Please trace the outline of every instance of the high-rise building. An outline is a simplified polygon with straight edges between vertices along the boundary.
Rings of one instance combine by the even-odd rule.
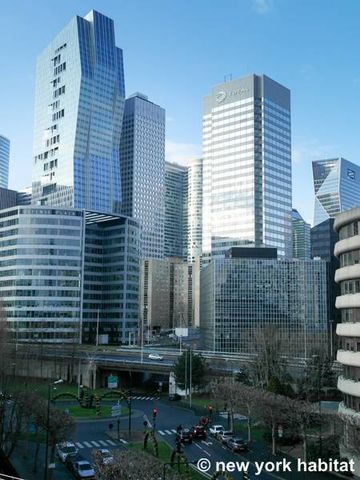
[[[19,191],[12,190],[0,187],[0,211],[7,208],[13,207],[19,205],[27,205],[31,204],[31,188],[27,188]]]
[[[143,94],[137,93],[126,99],[121,139],[120,154],[122,194],[122,203],[121,210],[122,214],[138,219],[141,229],[141,249],[143,258],[164,258],[164,226],[165,204],[165,110],[152,102]]]
[[[11,334],[20,342],[75,343],[96,343],[97,334],[101,335],[103,343],[114,343],[127,342],[131,334],[136,334],[138,328],[139,250],[139,228],[134,220],[118,215],[110,215],[70,208],[28,205],[0,211],[0,268],[1,272],[0,283],[1,299]]]
[[[296,209],[292,209],[292,240],[293,244],[292,246],[293,258],[297,258],[303,260],[309,260],[311,257],[310,228],[311,230],[310,224],[307,223]]]
[[[341,321],[340,311],[335,306],[337,296],[340,296],[340,287],[335,281],[335,273],[339,265],[339,261],[334,254],[335,245],[338,240],[338,236],[334,229],[334,218],[329,218],[311,228],[311,258],[320,258],[326,261],[327,273],[327,292],[329,344],[329,353],[333,358],[336,352],[337,338],[335,333],[337,324]]]
[[[81,208],[110,213],[119,213],[121,197],[119,153],[119,147],[125,97],[122,50],[115,46],[114,21],[92,9],[84,18],[77,16],[56,36],[38,57],[36,73],[33,180],[33,202],[38,204]]]
[[[8,187],[9,164],[10,148],[10,142],[7,138],[0,134],[0,187],[7,189]]]
[[[197,278],[195,271],[198,265],[187,263],[178,258],[166,258],[162,259],[145,259],[141,261],[140,276],[140,322],[144,332],[159,331],[162,329],[173,329],[177,327],[188,327],[196,324],[199,292],[199,284],[192,279]]]
[[[257,339],[265,329],[271,327],[286,348],[287,356],[309,358],[316,347],[324,347],[327,343],[326,265],[322,260],[290,261],[277,259],[276,248],[240,248],[227,258],[215,258],[201,269],[200,296],[200,327],[205,349],[220,352],[231,352],[245,354],[254,354],[258,352]]]
[[[360,167],[357,165],[343,158],[338,158],[314,161],[312,163],[315,196],[314,217],[314,226],[318,225],[329,218],[333,218],[339,213],[354,207],[360,205]]]
[[[243,78],[227,82],[214,87],[211,94],[204,99],[203,132],[203,254],[204,261],[210,256],[224,255],[227,249],[233,246],[248,244],[272,246],[278,249],[279,256],[290,258],[292,249],[291,226],[292,195],[290,93],[288,89],[266,76],[249,75]]]
[[[165,162],[165,211],[164,234],[164,253],[165,257],[176,257],[187,260],[187,221],[188,199],[188,171],[187,167],[168,162]]]
[[[360,208],[358,207],[335,216],[334,228],[340,238],[335,247],[335,254],[339,259],[340,267],[336,272],[335,280],[339,283],[341,291],[336,301],[336,307],[340,310],[342,322],[337,325],[337,334],[340,340],[340,345],[337,354],[337,360],[343,367],[342,375],[338,379],[338,388],[343,394],[343,401],[339,406],[339,411],[342,415],[345,427],[343,437],[340,446],[341,456],[354,459],[356,476],[360,476],[360,456],[358,452],[360,415],[360,291]]]
[[[197,258],[201,256],[202,250],[202,190],[203,186],[202,167],[202,159],[194,159],[189,162],[188,169],[188,183],[187,206],[187,227],[188,231],[187,244],[187,256],[188,262],[195,262]]]

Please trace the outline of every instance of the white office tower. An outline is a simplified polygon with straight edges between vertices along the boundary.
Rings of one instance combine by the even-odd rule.
[[[292,198],[291,147],[290,90],[265,76],[251,75],[215,86],[204,100],[203,135],[203,260],[207,261],[210,257],[223,256],[230,247],[248,245],[276,247],[280,257],[291,258],[292,248],[291,223]]]

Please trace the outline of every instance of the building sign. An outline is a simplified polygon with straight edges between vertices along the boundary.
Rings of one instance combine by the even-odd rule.
[[[219,103],[223,102],[226,98],[236,96],[243,96],[244,94],[249,92],[249,90],[250,89],[241,87],[241,88],[226,92],[227,91],[222,90],[216,93],[215,98],[216,102]]]

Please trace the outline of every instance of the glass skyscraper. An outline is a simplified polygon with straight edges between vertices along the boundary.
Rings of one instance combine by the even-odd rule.
[[[119,150],[125,95],[122,50],[115,45],[114,25],[113,20],[95,11],[90,11],[84,18],[77,16],[58,34],[38,57],[36,75],[33,175],[33,202],[38,204],[91,209],[97,211],[113,213],[119,212],[121,199]]]
[[[8,188],[9,161],[10,149],[10,140],[0,134],[0,188]]]
[[[203,171],[202,163],[202,159],[194,159],[189,162],[188,169],[188,222],[187,257],[189,262],[195,262],[195,260],[201,256],[202,250],[202,190],[203,182],[202,169]]]
[[[334,218],[339,213],[360,205],[360,167],[352,162],[340,157],[339,158],[320,160],[312,162],[315,197],[314,216],[314,226],[315,226],[330,218]]]
[[[165,212],[164,235],[164,253],[165,257],[178,257],[186,261],[187,255],[187,199],[188,193],[187,189],[188,181],[188,171],[187,167],[168,162],[165,162]]]
[[[213,256],[223,255],[231,246],[249,244],[277,247],[279,256],[291,258],[292,243],[291,238],[292,185],[291,168],[291,143],[290,90],[265,76],[250,75],[243,78],[227,82],[214,87],[211,94],[204,99],[203,138],[203,259]]]
[[[143,258],[164,258],[164,226],[165,204],[165,110],[148,100],[147,96],[140,93],[136,93],[126,99],[120,149],[122,200],[121,213],[127,216],[133,217],[139,222],[141,230],[141,249]]]
[[[311,229],[310,224],[307,223],[296,209],[292,209],[292,228],[293,254],[293,258],[297,258],[303,260],[307,260],[311,259],[311,250],[310,233]]]

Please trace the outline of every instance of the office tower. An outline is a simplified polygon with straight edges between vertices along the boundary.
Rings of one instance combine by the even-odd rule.
[[[56,36],[38,57],[36,73],[33,181],[33,202],[38,204],[81,208],[110,213],[118,213],[121,199],[119,153],[119,146],[125,97],[122,50],[115,46],[114,25],[112,19],[92,10],[84,18],[77,16]]]
[[[204,98],[203,135],[203,254],[204,261],[212,256],[224,255],[228,248],[238,245],[272,246],[278,249],[279,256],[291,258],[292,243],[291,236],[292,187],[291,172],[291,143],[290,90],[265,76],[250,75],[243,78],[227,82],[214,87],[211,94]]]
[[[338,236],[334,229],[334,218],[330,218],[311,228],[311,258],[320,258],[326,261],[327,273],[327,293],[328,315],[329,345],[329,354],[334,358],[337,347],[336,326],[341,320],[341,316],[339,311],[335,305],[337,296],[340,296],[340,287],[335,281],[335,273],[339,265],[339,261],[334,254],[335,245],[338,240]]]
[[[235,247],[228,258],[216,258],[202,268],[200,290],[200,328],[205,350],[246,354],[257,354],[257,339],[262,329],[272,327],[285,347],[288,356],[295,357],[309,357],[315,347],[325,346],[327,342],[326,266],[324,261],[302,260],[286,261],[277,259],[276,249]]]
[[[0,188],[0,211],[6,208],[13,207],[19,205],[27,205],[31,204],[31,189],[24,189],[20,191],[11,190],[6,188]]]
[[[168,162],[165,162],[165,210],[164,233],[164,253],[165,257],[178,257],[184,260],[187,260],[187,225],[188,195],[188,171],[187,167]]]
[[[337,215],[334,224],[334,228],[340,238],[335,247],[335,254],[339,259],[340,267],[336,272],[335,280],[339,283],[341,291],[336,301],[336,307],[340,310],[342,322],[337,325],[337,334],[340,340],[340,345],[337,354],[337,360],[343,367],[342,375],[338,379],[338,388],[343,394],[343,400],[339,406],[339,412],[344,420],[345,429],[340,448],[341,456],[354,459],[356,468],[355,475],[360,475],[360,456],[357,448],[359,444],[360,402],[360,304],[360,208],[358,207]]]
[[[140,320],[145,336],[148,336],[151,332],[156,331],[192,326],[194,322],[196,295],[198,295],[199,286],[193,283],[193,273],[194,265],[173,257],[174,258],[154,259],[147,259],[141,260],[140,273]]]
[[[339,213],[354,207],[360,205],[360,167],[357,165],[340,157],[338,158],[314,161],[312,163],[315,196],[314,217],[314,226],[318,225],[329,218],[333,218]]]
[[[127,99],[126,98],[120,149],[122,192],[123,197],[121,211],[124,215],[136,218],[139,222],[141,229],[141,245],[143,258],[162,258],[164,254],[165,175],[165,110],[159,106],[149,101],[146,95],[136,93]]]
[[[19,342],[75,343],[96,343],[97,334],[101,335],[104,343],[126,342],[131,334],[136,334],[138,327],[139,243],[139,229],[135,221],[118,215],[107,215],[78,209],[32,205],[6,209],[0,212],[0,258],[2,303],[11,334]]]
[[[311,230],[310,224],[307,223],[296,209],[292,209],[292,246],[293,258],[297,258],[303,260],[309,260],[311,257],[310,228]]]
[[[9,164],[10,146],[10,142],[7,138],[0,134],[0,187],[7,189],[8,187]]]
[[[187,196],[188,200],[188,221],[187,256],[188,262],[195,262],[197,258],[201,256],[202,250],[202,189],[203,185],[202,176],[202,159],[194,159],[189,162],[188,169],[188,192]]]

